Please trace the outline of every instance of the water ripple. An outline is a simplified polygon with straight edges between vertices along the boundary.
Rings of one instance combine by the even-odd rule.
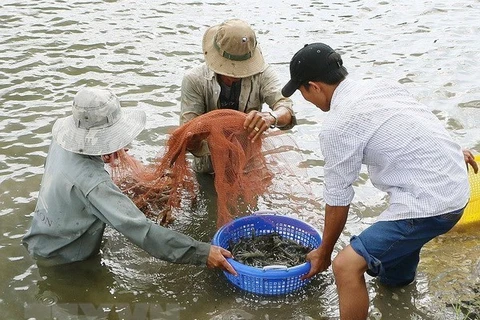
[[[72,98],[81,86],[111,87],[120,97],[124,106],[140,108],[148,113],[147,127],[133,144],[132,151],[142,159],[151,159],[161,150],[170,132],[178,125],[180,86],[185,71],[202,62],[201,38],[206,27],[232,17],[246,19],[257,29],[257,38],[266,58],[278,72],[282,84],[288,80],[288,64],[293,53],[305,43],[324,40],[340,51],[352,78],[392,78],[402,83],[434,112],[460,144],[480,152],[480,91],[478,87],[480,16],[479,2],[461,0],[453,2],[346,1],[330,2],[300,0],[294,3],[252,0],[228,2],[172,1],[159,3],[155,1],[131,2],[108,0],[69,1],[49,0],[39,1],[5,0],[0,3],[0,128],[2,134],[0,141],[0,210],[2,233],[0,267],[4,279],[14,279],[19,265],[32,264],[32,260],[16,258],[26,254],[18,239],[28,226],[35,203],[54,121],[70,113]],[[283,300],[257,298],[251,301],[229,287],[220,274],[190,266],[174,266],[153,259],[117,234],[108,232],[103,250],[105,281],[100,284],[108,289],[97,294],[102,299],[142,301],[158,300],[185,306],[185,316],[208,319],[233,310],[241,310],[258,318],[290,316],[294,318],[315,319],[338,316],[336,291],[331,272],[327,272],[312,283],[306,291]],[[424,307],[446,310],[430,293],[435,292],[445,293],[440,300],[451,302],[451,297],[465,296],[468,302],[475,289],[473,271],[477,246],[466,236],[457,240],[465,249],[446,242],[425,250],[416,291],[395,293],[398,300],[386,293],[375,306],[384,317],[393,312],[402,318],[422,316],[426,319],[435,319]],[[261,206],[301,218],[321,230],[323,226],[323,157],[319,147],[318,132],[325,115],[297,95],[293,95],[299,125],[291,131],[299,146],[289,151],[294,158],[299,187],[292,187],[290,179],[280,181],[279,188],[259,201]],[[385,207],[387,198],[372,187],[367,174],[363,171],[355,186],[355,196],[345,230],[335,248],[336,252],[348,244],[350,236],[365,229]],[[0,285],[5,293],[0,302],[10,306],[12,314],[23,307],[13,300],[45,302],[48,306],[57,302],[56,292],[35,296],[37,273]],[[214,229],[213,218],[204,207],[179,223],[178,229],[190,231],[207,240]],[[80,280],[75,283],[79,288],[94,291],[95,286]],[[371,294],[379,293],[374,283],[369,282]],[[413,294],[418,301],[414,304],[409,299]],[[406,307],[414,311],[397,311]],[[15,289],[15,298],[9,295]]]

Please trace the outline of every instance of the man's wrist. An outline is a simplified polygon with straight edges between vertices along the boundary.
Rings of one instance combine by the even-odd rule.
[[[272,117],[274,120],[273,124],[270,125],[270,128],[276,128],[278,124],[278,117],[274,111],[270,111],[269,113]]]

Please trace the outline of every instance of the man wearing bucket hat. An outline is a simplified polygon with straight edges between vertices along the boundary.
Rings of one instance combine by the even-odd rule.
[[[289,97],[298,89],[305,99],[327,113],[320,132],[321,150],[325,160],[324,171],[324,197],[326,204],[323,236],[321,245],[306,256],[311,263],[311,270],[304,278],[309,278],[332,265],[338,292],[341,319],[367,319],[369,302],[364,273],[377,277],[381,283],[392,286],[404,286],[414,281],[421,249],[425,243],[451,229],[461,217],[469,198],[469,185],[465,161],[478,168],[466,150],[464,159],[461,147],[455,143],[436,116],[412,97],[399,83],[380,80],[353,81],[347,78],[348,73],[339,54],[328,45],[321,43],[314,43],[305,46],[294,55],[290,63],[290,81],[282,88],[283,95]],[[372,184],[389,195],[389,205],[379,216],[376,222],[359,234],[350,238],[350,244],[341,250],[331,263],[331,256],[335,245],[346,223],[350,205],[354,195],[353,185],[359,176],[362,164],[366,164]]]
[[[258,45],[255,33],[249,24],[239,19],[232,19],[207,29],[203,38],[202,45],[205,63],[187,72],[183,78],[181,92],[181,105],[180,124],[184,124],[195,117],[216,109],[228,108],[248,113],[244,125],[251,140],[258,139],[262,133],[271,128],[277,127],[283,130],[291,129],[296,123],[291,100],[282,96],[280,89],[280,82],[272,67],[265,63],[262,53]],[[198,172],[213,172],[210,160],[208,146],[205,141],[200,139],[195,149],[189,150],[195,155],[194,162],[194,169]],[[263,102],[272,109],[268,112],[262,112]]]
[[[53,138],[45,164],[45,168],[37,203],[30,228],[23,239],[23,243],[39,265],[48,266],[64,264],[88,259],[98,253],[106,224],[114,228],[124,235],[132,242],[153,256],[169,262],[199,265],[205,264],[209,267],[217,267],[235,274],[234,270],[224,257],[231,257],[230,251],[198,241],[178,232],[160,226],[147,219],[129,198],[120,191],[104,168],[104,163],[110,156],[130,143],[144,129],[146,118],[144,111],[122,109],[116,95],[109,90],[86,88],[76,94],[73,102],[72,115],[55,121],[52,131]]]

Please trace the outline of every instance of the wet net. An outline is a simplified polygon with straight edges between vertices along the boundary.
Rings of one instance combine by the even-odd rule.
[[[183,199],[195,204],[198,184],[188,156],[192,146],[202,140],[206,140],[208,144],[214,171],[214,185],[217,196],[217,227],[222,226],[236,216],[243,215],[238,211],[240,201],[245,206],[254,206],[258,196],[264,194],[272,183],[274,174],[267,163],[262,147],[264,138],[252,142],[243,126],[247,114],[238,111],[222,109],[209,112],[193,119],[172,132],[168,140],[163,154],[159,154],[152,164],[145,165],[124,151],[119,151],[116,159],[110,163],[113,180],[125,194],[127,194],[145,215],[163,225],[170,223],[173,219],[172,211],[181,206]]]

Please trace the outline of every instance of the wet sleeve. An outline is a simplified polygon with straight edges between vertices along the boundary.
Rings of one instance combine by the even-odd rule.
[[[184,124],[198,116],[206,113],[205,98],[202,90],[200,87],[199,82],[196,78],[195,74],[191,73],[187,73],[182,80],[181,91],[181,102],[180,125]],[[206,158],[203,160],[207,162],[210,151],[206,140],[202,141],[202,142],[197,150],[189,150],[195,157],[201,157]]]
[[[205,103],[205,99],[203,91],[200,85],[200,81],[198,81],[194,73],[186,73],[182,80],[181,89],[181,98],[180,125],[181,125],[206,112],[207,109]]]
[[[261,79],[261,90],[264,101],[267,103],[272,110],[276,110],[282,107],[286,108],[290,113],[292,117],[291,123],[285,126],[278,128],[284,130],[290,129],[295,126],[297,122],[293,108],[293,103],[291,99],[284,97],[281,93],[281,85],[277,75],[272,67],[268,66],[262,74]]]
[[[188,236],[168,228],[163,227],[154,223],[145,216],[126,195],[124,195],[112,181],[105,181],[96,186],[87,196],[92,206],[91,211],[100,219],[107,224],[114,228],[128,238],[133,243],[146,251],[153,256],[159,259],[175,263],[199,265],[206,265],[206,263],[210,248],[210,244],[197,241]]]

